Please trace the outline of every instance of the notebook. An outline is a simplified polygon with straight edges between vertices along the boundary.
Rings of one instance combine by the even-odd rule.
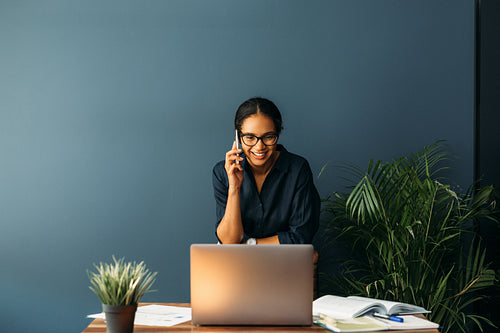
[[[193,244],[190,250],[190,258],[192,323],[196,325],[312,325],[313,278],[313,245],[227,245]]]

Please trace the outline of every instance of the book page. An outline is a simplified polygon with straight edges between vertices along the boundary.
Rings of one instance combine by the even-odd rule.
[[[381,313],[386,313],[385,308],[377,302],[367,302],[366,300],[329,295],[327,295],[318,299],[313,302],[313,316],[322,313],[336,319],[347,318],[353,318],[364,314],[368,312],[375,311]]]
[[[372,302],[376,302],[381,304],[387,309],[387,313],[392,315],[393,314],[412,314],[427,313],[431,312],[422,307],[410,304],[383,300],[365,297],[357,296],[349,296],[346,298],[352,299],[363,300],[370,303]]]

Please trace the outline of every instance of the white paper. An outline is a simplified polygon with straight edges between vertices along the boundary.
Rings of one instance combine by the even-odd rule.
[[[159,326],[165,326],[163,327],[173,326],[183,322],[191,320],[191,308],[187,307],[183,307],[160,305],[147,305],[138,307],[135,317],[134,325]],[[98,314],[88,315],[87,318],[98,318],[105,319],[105,313],[100,313]]]

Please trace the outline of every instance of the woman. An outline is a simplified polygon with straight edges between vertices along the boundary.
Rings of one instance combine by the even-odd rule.
[[[238,149],[236,140],[226,155],[225,160],[215,164],[213,171],[213,181],[217,213],[216,236],[221,244],[267,244],[310,243],[319,225],[320,199],[313,182],[312,173],[308,163],[304,158],[288,152],[278,141],[282,126],[281,113],[272,101],[262,98],[253,98],[246,101],[238,108],[235,118],[235,126],[242,149]]]

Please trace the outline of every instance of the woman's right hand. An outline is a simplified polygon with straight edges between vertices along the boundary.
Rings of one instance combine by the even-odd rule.
[[[243,151],[237,148],[236,140],[233,143],[232,149],[226,153],[225,162],[225,168],[229,181],[229,188],[238,189],[240,188],[243,181],[243,170],[241,164],[243,158],[235,154],[239,154]],[[238,161],[238,163],[235,162]]]

